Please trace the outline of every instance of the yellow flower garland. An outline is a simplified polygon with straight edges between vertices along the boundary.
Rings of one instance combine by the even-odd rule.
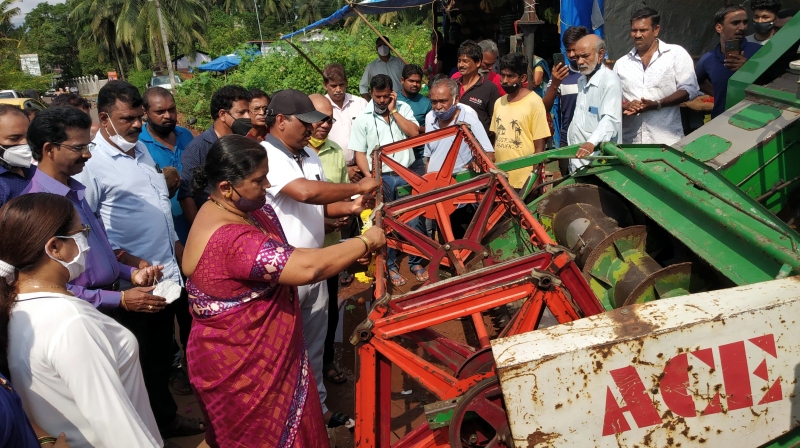
[[[362,283],[370,283],[374,280],[375,264],[375,257],[373,256],[369,265],[366,272],[359,272],[354,274],[355,278]],[[363,223],[361,230],[361,234],[364,234],[368,229],[372,227],[372,223],[370,217],[372,210],[370,209],[366,209],[361,212],[360,216]]]

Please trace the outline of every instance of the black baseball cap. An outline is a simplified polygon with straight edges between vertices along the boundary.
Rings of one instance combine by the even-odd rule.
[[[300,91],[293,89],[286,89],[277,92],[272,96],[268,106],[267,115],[271,116],[275,116],[279,114],[287,116],[291,115],[294,116],[304,123],[313,124],[329,118],[329,116],[316,110],[312,102],[306,94]]]

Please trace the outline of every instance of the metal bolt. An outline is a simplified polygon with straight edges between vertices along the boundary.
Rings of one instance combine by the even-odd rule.
[[[621,312],[621,314],[625,314],[625,315],[629,314],[629,310],[627,309],[623,309],[619,312]]]
[[[489,255],[488,251],[484,251],[483,254],[482,254],[484,258],[488,258],[489,256]]]
[[[444,247],[445,250],[448,251],[451,249],[451,245],[449,244],[445,244]]]
[[[478,439],[476,434],[471,434],[469,438],[469,443],[473,444],[478,442],[477,441]]]

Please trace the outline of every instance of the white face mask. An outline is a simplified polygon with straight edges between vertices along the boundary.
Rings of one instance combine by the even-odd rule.
[[[377,51],[379,55],[384,57],[389,55],[390,51],[390,49],[389,47],[385,45],[382,45],[378,47]]]
[[[58,238],[68,238],[72,239],[76,242],[79,252],[74,259],[69,262],[65,262],[54,257],[46,251],[48,257],[58,262],[68,270],[69,274],[69,281],[72,281],[81,275],[85,271],[86,265],[86,252],[90,249],[87,238],[83,232],[71,236],[61,237]]]
[[[13,167],[19,167],[26,168],[30,167],[32,158],[32,153],[28,144],[17,145],[8,147],[0,146],[4,150],[1,158],[9,165]]]
[[[122,150],[127,152],[136,146],[136,142],[131,143],[124,139],[117,131],[114,126],[112,121],[109,116],[108,122],[112,125],[111,126],[115,133],[112,137],[109,132],[109,137],[112,143],[113,143],[117,146]]]

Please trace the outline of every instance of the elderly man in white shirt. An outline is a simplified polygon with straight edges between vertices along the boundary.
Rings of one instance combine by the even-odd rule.
[[[670,145],[684,137],[680,113],[680,104],[696,97],[699,91],[693,60],[686,50],[680,46],[666,43],[658,39],[660,18],[659,12],[651,8],[644,8],[633,13],[630,32],[635,48],[617,61],[613,70],[619,77],[622,84],[623,100],[623,108],[622,139],[623,143],[663,144]]]
[[[590,162],[580,159],[596,152],[596,147],[602,142],[610,142],[619,143],[621,139],[622,105],[622,87],[618,76],[604,66],[603,61],[605,54],[605,43],[598,35],[590,34],[577,41],[575,48],[578,68],[582,75],[578,81],[578,93],[574,115],[567,134],[569,145],[581,144],[576,159],[570,159],[570,173]]]

